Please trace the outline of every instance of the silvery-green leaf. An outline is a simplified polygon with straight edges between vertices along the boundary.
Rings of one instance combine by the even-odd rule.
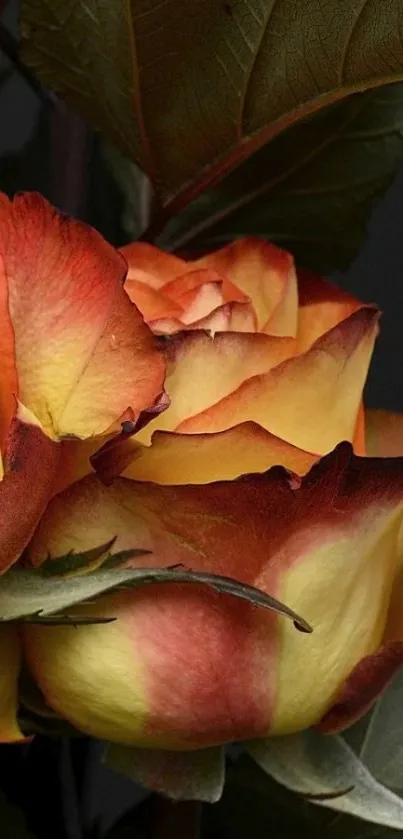
[[[225,777],[225,756],[223,747],[215,747],[185,752],[131,748],[117,744],[109,743],[103,760],[108,767],[130,778],[150,790],[166,795],[175,801],[186,801],[195,800],[212,803],[220,799],[223,789]]]
[[[64,555],[57,557],[52,557],[50,561],[44,563],[41,567],[41,574],[45,576],[55,577],[69,574],[73,574],[91,567],[97,563],[101,564],[104,569],[112,567],[116,567],[127,560],[150,554],[151,552],[145,549],[134,549],[121,551],[113,554],[111,552],[113,546],[116,540],[116,536],[114,538],[103,544],[92,549],[78,553],[71,551]]]
[[[191,571],[183,568],[118,568],[107,570],[100,568],[88,574],[55,578],[44,575],[40,571],[28,570],[13,566],[5,575],[0,577],[0,621],[12,621],[24,619],[33,619],[41,622],[48,616],[54,617],[80,603],[89,601],[104,593],[148,584],[163,583],[194,583],[206,585],[221,593],[237,597],[292,619],[299,630],[307,632],[311,631],[309,625],[293,611],[276,599],[253,587],[223,576]]]
[[[340,737],[325,735],[310,730],[298,734],[248,742],[248,751],[264,771],[287,788],[316,802],[320,806],[328,807],[341,813],[356,816],[366,821],[392,828],[403,829],[403,800],[375,780],[360,760]]]
[[[403,789],[403,668],[400,668],[384,695],[379,699],[372,713],[361,748],[361,758],[364,764],[380,782],[397,789]]]

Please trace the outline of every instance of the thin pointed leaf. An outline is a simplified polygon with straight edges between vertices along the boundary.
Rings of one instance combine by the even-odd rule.
[[[54,577],[63,576],[76,573],[96,566],[99,560],[104,569],[117,567],[122,563],[130,559],[136,558],[150,554],[151,551],[144,549],[134,549],[121,551],[111,555],[111,550],[117,538],[115,537],[104,544],[78,554],[71,551],[65,555],[58,557],[49,557],[49,561],[45,562],[41,567],[41,573],[45,576]]]
[[[305,632],[310,632],[311,628],[304,619],[276,599],[255,588],[225,577],[179,569],[159,568],[149,568],[98,570],[89,574],[60,578],[47,577],[36,571],[29,571],[15,566],[7,574],[0,577],[0,620],[9,621],[32,618],[36,620],[43,617],[64,613],[76,604],[93,599],[104,593],[148,584],[163,583],[186,583],[210,586],[218,592],[236,597],[275,612],[294,621],[297,628]]]

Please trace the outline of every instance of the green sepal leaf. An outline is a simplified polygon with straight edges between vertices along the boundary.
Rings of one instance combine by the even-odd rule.
[[[100,568],[87,574],[63,577],[49,577],[36,570],[28,570],[15,566],[0,578],[0,621],[32,620],[40,623],[49,616],[64,621],[66,611],[78,604],[90,601],[105,593],[156,583],[185,583],[206,585],[218,592],[236,597],[275,612],[291,619],[299,631],[310,632],[311,628],[304,619],[279,601],[256,588],[223,576],[188,570],[180,567],[172,568],[119,568],[107,570]],[[74,622],[75,617],[71,614],[67,620]],[[112,614],[104,619],[114,619]]]
[[[363,763],[378,781],[396,790],[403,791],[403,733],[402,718],[403,696],[403,667],[401,667],[386,690],[366,717],[349,730],[343,735],[349,744],[355,747]]]
[[[179,751],[155,750],[126,747],[118,744],[110,743],[106,749],[104,761],[107,766],[115,771],[125,775],[150,790],[167,796],[176,801],[190,801],[194,800],[213,803],[219,800],[222,794],[225,778],[225,752],[223,746],[183,752]]]
[[[312,801],[319,806],[327,807],[341,813],[357,816],[365,821],[391,828],[403,830],[403,800],[377,781],[341,737],[325,735],[309,730],[298,734],[250,742],[247,747],[249,753],[263,770],[288,789]]]
[[[76,553],[71,551],[62,556],[53,558],[49,556],[47,561],[40,567],[40,573],[45,576],[54,577],[63,576],[76,573],[95,566],[99,560],[104,569],[116,567],[127,560],[150,554],[150,550],[140,549],[134,549],[122,551],[112,554],[111,550],[116,540],[116,536],[107,542],[99,546],[80,553]]]

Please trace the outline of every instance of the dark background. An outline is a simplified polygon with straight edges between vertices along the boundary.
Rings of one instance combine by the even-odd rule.
[[[381,334],[378,340],[367,386],[367,405],[393,410],[403,410],[403,167],[400,174],[374,212],[368,227],[368,232],[354,263],[346,273],[337,275],[333,279],[365,301],[377,303],[382,311]],[[95,743],[87,746],[89,751],[80,765],[85,768],[82,783],[84,813],[79,814],[74,790],[72,756],[66,740],[55,750],[46,746],[38,750],[35,766],[37,789],[32,794],[47,793],[52,797],[52,775],[56,774],[62,779],[65,790],[64,817],[66,833],[69,839],[80,839],[79,821],[82,815],[87,823],[99,817],[104,830],[122,813],[142,797],[142,793],[129,781],[105,769],[100,762],[101,746]],[[47,154],[45,138],[38,143],[38,121],[41,110],[40,100],[19,73],[14,73],[0,91],[0,188],[11,192],[14,185],[19,190],[37,188],[41,180],[41,167]],[[17,2],[10,2],[2,18],[12,32],[17,35]],[[9,747],[0,747],[0,772],[4,773],[11,754]],[[32,775],[24,778],[23,783],[32,784]],[[0,56],[0,69],[8,64]]]

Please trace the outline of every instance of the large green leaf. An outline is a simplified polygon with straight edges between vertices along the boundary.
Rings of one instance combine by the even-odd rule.
[[[316,803],[342,813],[359,817],[364,820],[386,827],[403,830],[403,800],[377,781],[345,742],[339,737],[322,735],[313,731],[305,731],[300,734],[255,741],[249,745],[248,751],[257,762],[270,776],[290,790],[308,798],[315,799]]]
[[[70,98],[97,127],[109,134],[126,154],[136,160],[151,176],[164,203],[179,194],[168,212],[172,213],[294,122],[351,93],[403,79],[403,9],[401,0],[342,0],[303,0],[141,0],[101,2],[94,0],[22,0],[23,57],[42,80]]]
[[[169,224],[159,240],[161,247],[198,252],[217,248],[239,235],[258,234],[275,242],[291,251],[299,264],[313,270],[327,273],[347,266],[355,254],[363,237],[369,213],[376,199],[382,195],[403,161],[403,84],[399,83],[352,96],[291,127],[288,131],[265,146],[213,189],[201,196]]]

